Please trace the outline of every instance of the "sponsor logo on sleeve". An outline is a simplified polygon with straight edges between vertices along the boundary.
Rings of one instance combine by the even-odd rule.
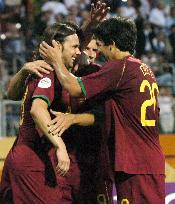
[[[51,85],[51,81],[48,77],[44,77],[46,78],[41,79],[38,84],[38,87],[41,88],[49,88]]]

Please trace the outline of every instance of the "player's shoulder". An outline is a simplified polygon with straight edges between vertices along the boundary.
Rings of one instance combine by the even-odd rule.
[[[127,66],[130,70],[131,73],[131,69],[137,76],[140,76],[140,78],[148,79],[152,81],[156,81],[155,75],[154,74],[150,66],[146,64],[142,61],[140,59],[134,58],[129,58],[128,61],[130,62],[129,66]]]
[[[41,78],[47,78],[54,79],[55,73],[55,71],[50,71],[50,73],[48,74],[44,74],[46,73],[42,74],[44,76]]]
[[[52,71],[48,74],[43,74],[43,77],[38,80],[38,87],[43,88],[48,88],[54,84],[55,82],[55,73],[56,72]]]
[[[136,73],[141,71],[142,67],[149,69],[150,69],[149,66],[144,63],[139,59],[132,56],[130,57],[128,57],[126,61],[126,68],[131,71],[131,70],[135,72],[136,72]]]
[[[110,60],[105,63],[102,68],[103,69],[114,70],[118,71],[122,70],[125,63],[125,60],[123,59],[116,59],[114,60]]]
[[[104,66],[113,66],[114,64],[114,66],[122,63],[123,61],[124,60],[120,60],[114,59],[116,60],[110,60],[105,63]]]
[[[84,76],[97,72],[101,69],[101,65],[94,63],[91,64],[82,66],[81,67],[81,68],[75,72],[75,75],[80,77]]]
[[[100,64],[94,63],[92,63],[89,65],[88,66],[92,67],[95,71],[99,71],[100,70],[102,66]]]
[[[134,64],[132,65],[138,65],[139,66],[143,63],[140,59],[136,58],[133,56],[129,56],[126,61],[128,61],[126,62],[130,65]]]
[[[149,69],[152,69],[148,66],[150,65],[145,64],[141,59],[136,58],[132,56],[131,56],[127,58],[127,65],[130,65],[128,67],[132,66],[130,67],[134,66],[137,67],[135,66],[141,67],[145,67]]]
[[[53,82],[54,84],[54,72],[50,72],[49,74],[44,74],[46,73],[41,74],[44,76],[40,77],[34,75],[30,75],[28,78],[28,82],[27,80],[28,85],[33,86],[31,85],[35,85],[42,88],[46,88],[51,86],[52,84]]]

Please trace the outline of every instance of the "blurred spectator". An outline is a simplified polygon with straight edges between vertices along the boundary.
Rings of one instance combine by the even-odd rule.
[[[110,9],[111,15],[116,15],[118,8],[119,8],[125,3],[121,0],[112,1],[110,0],[104,0],[103,3],[104,1],[107,5],[108,6],[112,9]],[[92,3],[95,3],[96,1],[97,0],[92,0]]]
[[[80,25],[83,25],[85,21],[86,22],[87,22],[89,18],[90,15],[88,10],[84,10],[80,11],[80,16],[81,18]]]
[[[120,7],[117,9],[117,13],[119,16],[128,17],[132,18],[133,20],[136,19],[137,15],[136,10],[133,3],[133,0],[127,0],[124,5]]]
[[[9,79],[8,70],[6,68],[6,63],[8,63],[4,60],[0,59],[0,100],[4,98],[5,98],[7,87],[7,86]]]
[[[56,22],[73,21],[81,25],[88,20],[90,11],[90,3],[92,2],[96,3],[96,0],[43,0],[39,1],[35,0],[30,1],[34,5],[30,5],[30,9],[28,11],[28,1],[20,0],[0,0],[0,36],[1,40],[0,53],[0,91],[1,93],[0,98],[5,97],[5,91],[7,87],[10,75],[18,69],[25,60],[30,60],[32,55],[32,51],[39,41],[40,36],[46,27]],[[109,6],[111,6],[111,16],[120,15],[133,18],[135,20],[138,32],[136,50],[136,55],[152,68],[157,78],[158,84],[162,86],[167,86],[160,89],[161,94],[160,96],[161,108],[163,108],[161,114],[161,127],[164,132],[171,132],[173,125],[169,123],[166,130],[166,117],[170,117],[174,118],[172,115],[172,94],[171,87],[175,95],[175,85],[174,81],[175,65],[175,1],[173,0],[171,2],[160,0],[129,0],[125,1],[119,0],[102,0]],[[98,63],[102,64],[105,62],[105,58],[99,54],[98,57]],[[175,102],[173,102],[173,110],[175,110]],[[166,104],[167,103],[168,108],[166,111]],[[169,64],[173,62],[172,66]]]
[[[46,12],[46,11],[50,11],[54,14],[53,15],[61,14],[60,13],[64,15],[68,15],[68,11],[66,7],[63,3],[56,1],[46,1],[41,8],[41,11]]]
[[[141,3],[140,12],[143,18],[147,19],[149,15],[150,11],[150,5],[148,0],[142,0],[140,1]]]
[[[151,25],[149,21],[145,21],[144,24],[144,33],[145,39],[144,37],[145,41],[145,53],[150,52],[153,50],[153,46],[152,41],[155,35],[152,29]]]
[[[155,52],[165,55],[169,61],[172,57],[172,50],[169,40],[166,36],[164,32],[162,31],[158,33],[157,33],[155,37],[154,37],[152,41],[153,49]]]
[[[5,0],[5,4],[8,6],[17,6],[21,5],[22,1],[23,0],[12,0],[14,1],[9,0]]]
[[[147,52],[145,55],[141,56],[143,57],[141,58],[144,63],[149,65],[149,66],[153,68],[155,66],[156,66],[158,59],[158,55],[155,53],[151,51]]]
[[[167,15],[166,23],[169,28],[174,24],[175,24],[175,5],[170,8],[170,13],[168,17]]]
[[[24,52],[24,46],[22,40],[22,34],[19,29],[21,28],[21,25],[18,23],[19,24],[9,23],[7,25],[7,32],[5,34],[6,38],[5,49],[6,54],[13,54],[11,53],[19,54],[23,52]]]
[[[5,107],[6,118],[7,122],[6,127],[6,135],[9,136],[13,136],[18,134],[19,122],[18,123],[19,119],[19,115],[20,103],[19,105],[15,104],[7,104]]]
[[[47,26],[51,24],[55,21],[55,18],[53,22],[53,19],[52,17],[53,15],[52,11],[41,11],[41,13],[39,13],[39,14],[35,16],[34,23],[35,21],[34,26],[34,28],[33,33],[34,31],[35,35],[42,35],[42,34]]]
[[[162,0],[158,0],[160,1],[157,1],[156,7],[151,9],[149,17],[149,20],[153,26],[156,26],[158,28],[164,28],[166,25],[166,18],[165,5],[163,1]]]
[[[170,42],[173,52],[173,61],[175,64],[175,25],[174,23],[171,27],[171,31],[169,37]]]
[[[2,24],[3,22],[6,23],[10,21],[10,22],[19,23],[21,20],[21,10],[22,6],[21,1],[6,1],[8,0],[4,1],[5,5],[4,3],[5,6],[2,13],[0,13],[0,18]]]
[[[139,58],[143,55],[145,51],[145,47],[146,39],[144,32],[144,20],[141,14],[140,10],[141,4],[137,5],[137,10],[136,8],[137,16],[135,20],[136,25],[137,29],[137,35],[136,50],[136,57]]]
[[[24,62],[25,55],[24,57],[25,50],[25,47],[23,35],[21,31],[20,32],[21,24],[17,23],[17,24],[12,23],[8,23],[7,26],[7,30],[5,34],[4,47],[4,52],[5,58],[8,63],[8,65],[9,73],[13,73],[17,71],[17,66],[16,61],[20,61],[22,65]]]
[[[71,7],[72,6],[78,6],[80,10],[84,10],[88,7],[89,7],[92,2],[93,4],[93,1],[91,0],[63,0],[64,3],[67,8]],[[94,1],[95,4],[97,1]]]
[[[86,10],[87,7],[90,7],[91,1],[92,0],[77,0],[77,5],[79,6],[80,10]],[[67,1],[71,1],[73,0],[69,0]]]
[[[4,0],[0,0],[0,12],[3,12],[5,8],[5,4]]]
[[[76,7],[77,5],[77,1],[75,0],[64,0],[64,3],[67,8],[75,5]],[[83,3],[85,3],[84,1]]]
[[[81,20],[81,19],[78,15],[78,9],[77,5],[73,5],[68,8],[69,13],[68,14],[65,18],[66,21],[71,21],[79,25]]]
[[[165,63],[164,65],[163,63],[162,71],[161,75],[157,76],[157,81],[159,86],[167,86],[171,87],[173,84],[173,68],[169,63]]]
[[[144,62],[151,67],[156,77],[162,74],[162,68],[161,70],[162,64],[163,64],[167,62],[163,55],[156,53],[152,51],[150,52],[149,52],[142,56],[142,58],[143,62]]]
[[[172,92],[170,87],[160,87],[160,91],[158,99],[159,100],[160,112],[160,129],[162,133],[172,133],[174,130],[174,119],[173,104],[174,103],[173,100]]]

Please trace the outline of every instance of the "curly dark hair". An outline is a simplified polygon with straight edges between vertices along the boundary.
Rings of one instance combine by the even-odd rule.
[[[115,44],[118,49],[122,51],[129,51],[132,55],[134,52],[136,43],[137,35],[137,30],[134,21],[128,18],[118,17],[113,17],[102,22],[93,32],[95,37],[100,40],[104,42],[105,45],[112,45],[115,41]]]

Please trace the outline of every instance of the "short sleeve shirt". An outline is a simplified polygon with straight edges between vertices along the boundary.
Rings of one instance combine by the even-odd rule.
[[[36,78],[32,76],[29,77],[26,83],[27,87],[23,97],[21,105],[20,122],[20,129],[19,127],[20,136],[25,140],[33,140],[35,136],[36,137],[37,133],[33,119],[31,116],[30,112],[33,100],[37,98],[39,98],[43,100],[47,103],[49,108],[53,108],[53,110],[59,110],[57,109],[61,107],[58,105],[61,98],[62,91],[61,86],[59,82],[56,78],[54,72],[49,73],[51,74],[46,74],[41,78]]]
[[[99,72],[83,77],[79,79],[81,87],[85,94],[86,98],[90,98],[99,94],[103,95],[107,93],[110,95],[110,108],[107,109],[111,111],[111,113],[106,113],[106,121],[109,121],[107,117],[112,115],[114,125],[106,124],[107,127],[113,127],[113,131],[106,131],[112,134],[110,136],[115,138],[115,167],[114,165],[115,171],[122,171],[134,174],[146,174],[153,173],[164,174],[164,159],[159,142],[158,126],[159,108],[157,99],[158,91],[157,83],[153,73],[149,67],[136,58],[130,56],[120,60],[116,60],[106,63]]]

